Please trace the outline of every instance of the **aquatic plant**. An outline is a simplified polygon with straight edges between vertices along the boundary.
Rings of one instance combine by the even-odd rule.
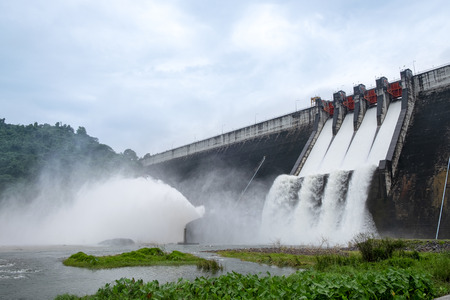
[[[363,299],[390,299],[395,298],[432,299],[434,295],[429,277],[425,275],[402,269],[388,269],[381,272],[373,271],[355,274],[341,274],[312,271],[298,272],[288,276],[263,276],[252,274],[243,275],[235,272],[226,274],[216,278],[199,277],[192,281],[182,280],[161,284],[157,281],[145,283],[141,280],[123,278],[116,281],[114,285],[107,284],[94,295],[81,298],[67,298],[71,295],[65,295],[66,298],[57,298],[58,300],[71,299],[216,299]]]
[[[183,253],[178,251],[174,251],[170,253],[166,253],[158,248],[141,248],[141,249],[116,255],[106,256],[96,256],[88,255],[82,252],[79,252],[70,256],[70,257],[63,261],[63,264],[67,266],[87,268],[93,269],[114,268],[130,266],[140,266],[163,265],[170,265],[174,266],[179,265],[185,265],[189,264],[194,265],[200,262],[206,261],[206,259],[200,258],[188,253]]]
[[[210,271],[214,273],[218,272],[223,270],[223,266],[218,262],[215,260],[202,260],[204,261],[199,261],[197,264],[197,268],[204,271]]]

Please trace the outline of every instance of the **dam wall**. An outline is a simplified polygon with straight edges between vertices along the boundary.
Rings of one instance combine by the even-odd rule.
[[[438,68],[412,76],[408,90],[407,101],[403,101],[403,108],[397,124],[396,133],[392,141],[386,160],[381,161],[369,193],[368,205],[380,233],[386,235],[413,238],[435,238],[445,182],[447,164],[450,154],[450,65]],[[439,234],[439,238],[450,238],[450,209],[448,192],[446,194]]]
[[[357,133],[368,111],[376,119],[377,135],[393,102],[400,112],[394,126],[392,138],[386,141],[388,148],[385,158],[381,159],[371,181],[366,205],[381,236],[424,238],[434,238],[436,230],[445,181],[446,168],[450,153],[450,65],[413,75],[410,69],[402,71],[400,80],[389,84],[384,76],[376,81],[376,88],[366,92],[364,84],[354,87],[353,95],[347,96],[341,91],[333,95],[333,101],[324,101],[317,99],[315,106],[310,108],[250,126],[145,158],[143,162],[149,175],[161,179],[177,188],[195,205],[205,205],[208,212],[219,203],[237,203],[244,214],[240,220],[245,220],[250,213],[256,220],[260,217],[265,198],[276,177],[282,174],[300,175],[308,157],[317,153],[314,149],[323,130],[330,130],[331,142],[343,127]],[[197,230],[196,235],[190,238],[199,241],[210,241],[212,236],[221,230],[226,231],[229,219],[224,219],[222,225],[212,228],[208,220],[203,220],[189,228],[188,235]],[[448,191],[445,196],[439,238],[450,238],[450,208]],[[210,226],[211,234],[197,232]],[[331,116],[333,121],[331,126],[325,127]],[[352,113],[351,118],[344,122],[345,115]],[[327,148],[318,147],[325,155]],[[210,216],[215,219],[224,214]]]
[[[178,189],[195,205],[210,205],[213,198],[236,201],[241,198],[258,198],[260,203],[255,205],[260,211],[264,197],[276,176],[290,172],[301,152],[311,135],[320,125],[320,113],[318,107],[312,107],[263,122],[188,145],[147,157],[142,161],[149,175],[163,180]],[[245,195],[241,195],[251,181],[252,181]]]
[[[190,144],[167,151],[146,157],[143,161],[144,166],[148,166],[164,162],[170,160],[195,154],[206,151],[227,147],[234,144],[243,142],[254,139],[258,137],[275,134],[285,131],[290,131],[303,128],[305,124],[309,124],[314,121],[318,110],[315,106],[310,108],[306,109],[262,122],[256,123],[253,125],[229,132]]]

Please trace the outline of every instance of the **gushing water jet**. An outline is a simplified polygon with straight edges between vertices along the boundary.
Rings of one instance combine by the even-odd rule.
[[[58,206],[45,197],[45,188],[43,194],[35,199],[30,205],[1,210],[0,223],[0,244],[4,245],[41,244],[95,244],[101,241],[121,237],[149,243],[167,243],[183,241],[183,230],[188,222],[202,217],[204,210],[203,206],[195,207],[177,190],[160,181],[149,178],[137,178],[133,179],[116,177],[106,181],[86,186],[77,192],[71,201],[62,201]],[[46,210],[39,210],[40,207],[46,207]]]

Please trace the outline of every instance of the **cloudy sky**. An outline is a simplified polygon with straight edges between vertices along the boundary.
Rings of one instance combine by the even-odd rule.
[[[353,85],[361,82],[371,87],[382,74],[390,79],[399,78],[399,70],[409,68],[415,72],[450,63],[450,2],[445,0],[414,1],[410,0],[369,1],[351,0],[332,1],[272,0],[263,1],[251,0],[207,0],[0,0],[0,117],[13,124],[48,123],[62,122],[76,128],[84,126],[88,133],[119,152],[131,147],[140,156],[152,154],[308,107],[312,96],[331,99],[333,92],[342,89],[350,95]]]

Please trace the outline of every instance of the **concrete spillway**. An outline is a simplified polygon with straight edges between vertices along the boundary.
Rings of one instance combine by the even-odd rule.
[[[283,202],[282,197],[290,199],[282,205],[281,211],[273,214],[279,218],[283,210],[292,210],[299,202],[299,195],[295,190],[304,188],[308,176],[320,175],[325,185],[315,192],[312,184],[301,193],[310,194],[309,208],[311,213],[308,218],[302,213],[310,229],[329,231],[331,227],[341,228],[347,222],[360,222],[351,214],[350,209],[358,210],[350,191],[360,189],[365,183],[366,197],[364,208],[371,215],[373,228],[383,235],[417,237],[434,237],[445,178],[445,169],[450,150],[450,65],[414,75],[408,69],[401,73],[401,79],[397,84],[397,98],[393,98],[395,91],[377,81],[377,87],[368,98],[360,88],[354,90],[354,111],[336,104],[333,119],[324,108],[317,105],[307,109],[155,155],[147,155],[143,162],[149,175],[160,178],[179,189],[195,205],[205,205],[206,214],[204,219],[188,228],[192,238],[196,241],[213,241],[215,236],[222,236],[219,241],[226,242],[220,231],[237,231],[241,235],[245,228],[258,228],[267,193],[279,195],[287,188],[288,192],[272,204]],[[441,225],[441,237],[450,237],[450,218],[449,206],[445,203]],[[291,174],[297,176],[285,176],[277,192],[269,189],[280,174]],[[359,167],[366,164],[370,170],[367,176],[358,172]],[[253,230],[239,240],[247,242],[255,235]],[[320,205],[312,205],[312,199],[318,197]],[[230,234],[227,241],[236,241],[236,235]],[[330,212],[339,208],[340,212],[333,216]],[[294,222],[285,216],[281,222]],[[355,176],[363,182],[353,184]],[[247,184],[250,188],[240,197]],[[377,99],[375,107],[371,101]]]
[[[358,233],[377,232],[370,213],[367,209],[366,202],[374,171],[379,161],[385,159],[400,113],[401,101],[391,103],[383,124],[379,127],[377,122],[376,107],[368,109],[359,128],[355,133],[353,125],[353,114],[348,114],[343,121],[342,127],[334,137],[332,133],[332,119],[328,120],[301,171],[298,177],[283,175],[275,181],[267,198],[263,212],[262,227],[262,234],[267,240],[280,239],[289,244],[318,244],[323,239],[332,244],[346,243]],[[293,187],[288,185],[299,186],[296,192],[292,192]],[[285,202],[290,203],[291,209],[286,210]]]

